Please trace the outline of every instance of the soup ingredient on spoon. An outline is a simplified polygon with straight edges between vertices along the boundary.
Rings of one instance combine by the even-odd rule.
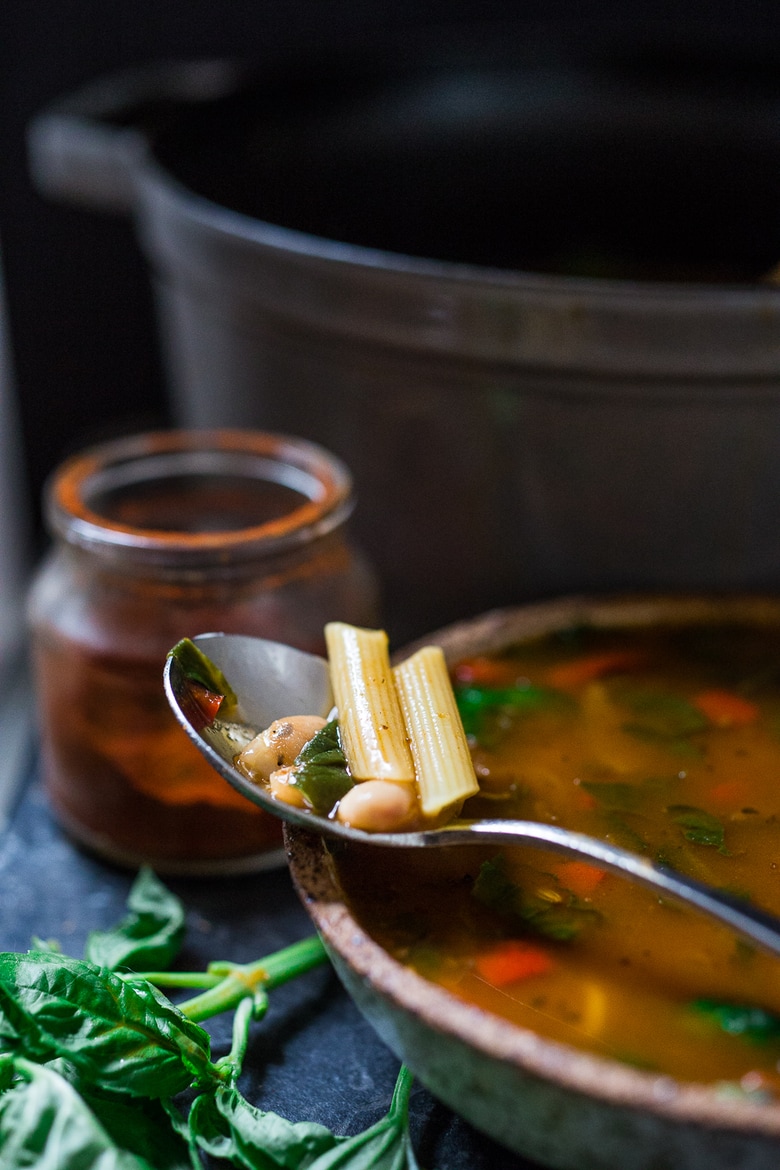
[[[236,758],[236,768],[255,782],[266,784],[276,799],[338,820],[354,828],[371,832],[393,832],[444,823],[459,813],[465,799],[477,793],[478,784],[444,656],[439,647],[425,647],[393,669],[389,659],[387,633],[333,621],[325,629],[332,686],[339,716],[331,725],[302,715],[280,720],[254,738]]]
[[[339,713],[340,734],[351,773],[356,781],[383,780],[415,783],[415,770],[405,724],[389,658],[387,634],[383,631],[363,629],[332,621],[325,628],[332,688]]]
[[[254,780],[270,781],[274,772],[292,764],[304,746],[325,726],[326,720],[320,716],[298,715],[276,720],[267,728],[254,737],[237,758],[237,766]]]

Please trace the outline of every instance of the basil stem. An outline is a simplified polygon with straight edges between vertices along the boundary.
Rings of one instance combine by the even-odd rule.
[[[327,961],[327,954],[318,936],[314,935],[250,964],[235,964],[227,968],[220,963],[219,969],[229,971],[216,984],[199,995],[179,1005],[179,1010],[191,1021],[200,1021],[234,1008],[244,998],[256,995],[259,990],[270,990]]]

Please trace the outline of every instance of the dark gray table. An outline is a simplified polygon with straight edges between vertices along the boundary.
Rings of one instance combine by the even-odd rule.
[[[357,1133],[387,1112],[399,1063],[364,1021],[329,968],[320,968],[273,992],[268,1016],[255,1026],[242,1088],[250,1101],[294,1120],[315,1120],[340,1133]],[[21,777],[5,828],[0,833],[0,950],[27,950],[32,935],[57,938],[65,952],[80,958],[88,930],[112,926],[125,912],[125,901],[133,875],[92,858],[73,845],[53,821],[33,763],[27,758],[27,774]],[[249,962],[311,933],[311,925],[294,892],[286,870],[232,879],[164,879],[187,908],[187,938],[181,960],[182,969],[202,969],[211,958]],[[411,1098],[412,1133],[421,1166],[431,1170],[532,1170],[532,1164],[504,1150],[477,1132],[416,1083]],[[228,1020],[219,1018],[208,1023],[217,1055],[229,1049]]]

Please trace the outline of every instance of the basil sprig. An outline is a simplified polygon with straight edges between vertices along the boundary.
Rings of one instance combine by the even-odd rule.
[[[38,943],[29,953],[0,953],[0,1147],[3,1170],[22,1170],[38,1164],[53,1170],[187,1170],[202,1165],[202,1154],[220,1157],[242,1170],[418,1170],[407,1130],[411,1074],[402,1067],[388,1114],[362,1134],[344,1138],[315,1123],[293,1122],[253,1106],[237,1088],[252,1025],[267,1011],[269,990],[328,960],[316,935],[247,965],[213,961],[205,972],[132,971],[144,962],[170,963],[180,943],[185,919],[182,905],[148,870],[141,873],[129,894],[127,915],[113,930],[90,935],[83,961],[61,954],[57,942]],[[195,1022],[233,1010],[233,1037],[230,1052],[212,1062],[209,1034]],[[158,989],[163,986],[198,989],[198,994],[176,1006]]]

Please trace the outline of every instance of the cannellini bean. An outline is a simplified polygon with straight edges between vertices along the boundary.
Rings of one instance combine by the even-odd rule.
[[[270,774],[269,785],[272,796],[281,802],[300,808],[307,807],[304,797],[300,789],[289,783],[290,778],[294,771],[293,766],[288,766],[276,770]]]
[[[337,811],[337,819],[351,827],[371,832],[390,832],[411,826],[416,817],[417,809],[416,791],[414,785],[381,780],[369,780],[357,784],[341,799]]]
[[[237,757],[236,765],[240,771],[256,782],[267,782],[274,771],[293,762],[305,744],[324,726],[326,721],[319,716],[299,715],[276,720],[249,743]]]

